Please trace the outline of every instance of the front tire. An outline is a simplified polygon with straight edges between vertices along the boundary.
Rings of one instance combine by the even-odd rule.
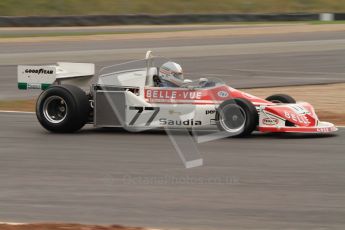
[[[254,105],[248,100],[241,98],[234,99],[228,100],[220,104],[217,110],[216,119],[216,123],[218,127],[221,131],[226,131],[231,136],[245,136],[250,134],[256,129],[258,122],[258,114]]]
[[[296,100],[292,97],[288,95],[284,94],[276,94],[272,95],[266,98],[265,100],[275,103],[284,104],[292,103],[296,103]]]
[[[69,133],[77,131],[83,127],[86,123],[88,119],[88,115],[90,110],[89,101],[87,96],[83,90],[75,86],[71,85],[57,85],[53,86],[42,92],[37,101],[36,108],[36,115],[38,120],[43,127],[48,130],[52,132],[63,133]]]

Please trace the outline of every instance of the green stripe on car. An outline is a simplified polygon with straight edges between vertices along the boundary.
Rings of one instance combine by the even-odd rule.
[[[23,90],[27,90],[27,83],[25,83],[19,82],[18,85],[18,89]]]
[[[38,89],[45,90],[50,87],[51,84],[41,83],[43,84],[31,84],[20,82],[18,84],[18,89],[22,90],[33,89]]]

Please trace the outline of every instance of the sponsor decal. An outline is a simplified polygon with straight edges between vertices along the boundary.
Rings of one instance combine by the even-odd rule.
[[[264,118],[262,121],[263,124],[266,125],[270,126],[275,125],[277,125],[279,121],[277,118]]]
[[[53,74],[54,71],[52,70],[48,70],[41,68],[39,69],[25,69],[25,73],[32,73],[40,75],[41,74]]]
[[[216,110],[206,110],[205,113],[206,115],[215,114],[216,112]]]
[[[317,128],[317,132],[331,132],[336,130],[336,128],[334,127],[325,127],[323,128]]]
[[[296,122],[302,123],[308,125],[310,123],[308,119],[305,115],[306,114],[298,114],[288,111],[284,111],[284,114],[287,119],[290,119]]]
[[[228,97],[229,93],[228,95],[228,92],[224,91],[220,91],[216,94],[220,97],[223,98]]]
[[[41,89],[41,84],[35,84],[33,83],[29,84],[28,82],[27,87],[27,89]]]
[[[202,122],[198,120],[191,119],[183,120],[185,121],[177,120],[170,120],[165,118],[161,118],[159,119],[160,125],[167,126],[197,126],[202,125]]]
[[[200,100],[202,97],[202,92],[200,91],[177,90],[170,90],[152,89],[147,89],[145,92],[145,97],[149,99],[170,99],[175,100],[173,99],[182,100]]]

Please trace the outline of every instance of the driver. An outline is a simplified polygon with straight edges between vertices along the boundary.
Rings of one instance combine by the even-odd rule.
[[[174,62],[173,62],[170,61],[165,63],[160,67],[159,72],[159,78],[160,82],[158,84],[159,87],[179,87],[186,82],[184,82],[183,71],[180,65]]]

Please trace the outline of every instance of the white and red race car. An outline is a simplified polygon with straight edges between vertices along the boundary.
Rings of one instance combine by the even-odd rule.
[[[288,132],[311,133],[325,133],[337,131],[337,127],[328,122],[320,122],[311,104],[304,102],[296,102],[292,97],[282,94],[272,95],[265,99],[262,99],[233,88],[217,79],[205,79],[189,82],[177,88],[157,87],[155,83],[160,65],[168,59],[155,57],[148,51],[145,59],[128,62],[103,68],[96,76],[94,64],[80,63],[65,63],[61,62],[56,65],[38,66],[18,66],[18,89],[39,89],[43,90],[37,101],[36,112],[38,120],[43,127],[52,132],[73,132],[82,128],[86,123],[90,123],[97,127],[122,127],[130,131],[136,131],[159,128],[174,129],[182,128],[186,129],[219,130],[227,133],[231,136],[245,136],[256,130],[260,132]],[[90,83],[93,78],[98,79],[94,82]]]

